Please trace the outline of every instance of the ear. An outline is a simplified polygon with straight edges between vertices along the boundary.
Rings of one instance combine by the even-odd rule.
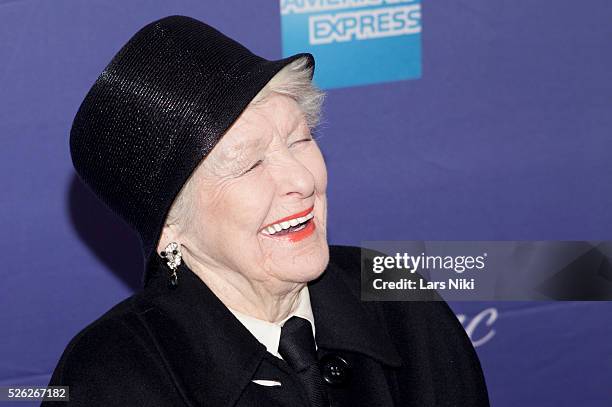
[[[177,241],[176,230],[175,226],[170,224],[166,223],[163,228],[160,237],[157,248],[156,250],[158,254],[162,252],[170,242]]]

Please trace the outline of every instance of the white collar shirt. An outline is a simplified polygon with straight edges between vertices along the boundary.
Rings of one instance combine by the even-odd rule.
[[[267,351],[277,357],[283,359],[278,352],[282,326],[287,320],[293,316],[297,316],[306,319],[310,322],[313,333],[313,337],[316,338],[315,333],[315,324],[310,301],[310,297],[307,284],[305,285],[300,292],[297,300],[298,304],[293,312],[280,322],[274,323],[256,318],[239,312],[228,307],[228,308],[236,317],[253,335],[261,343],[266,347]]]

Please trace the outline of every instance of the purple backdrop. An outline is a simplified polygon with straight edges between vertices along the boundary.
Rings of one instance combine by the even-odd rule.
[[[610,240],[612,217],[612,75],[612,3],[606,0],[577,1],[543,0],[536,2],[468,0],[423,3],[423,74],[422,79],[330,90],[320,140],[329,170],[329,243],[359,245],[362,240],[505,240]],[[206,21],[266,58],[281,58],[279,2],[275,1],[233,1],[0,0],[0,163],[3,176],[0,219],[4,260],[0,288],[0,385],[46,383],[63,349],[72,336],[138,287],[142,262],[136,237],[82,186],[75,176],[69,158],[68,135],[71,121],[88,88],[118,49],[144,24],[169,14],[184,14]],[[452,304],[478,348],[494,406],[607,406],[612,404],[612,303],[508,303]]]

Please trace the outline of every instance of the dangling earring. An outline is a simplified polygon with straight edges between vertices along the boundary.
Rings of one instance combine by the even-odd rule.
[[[182,255],[179,244],[175,242],[171,242],[166,246],[165,250],[160,253],[161,257],[167,261],[167,264],[171,271],[169,282],[169,288],[176,288],[178,285],[178,279],[176,271],[181,263],[182,261]]]

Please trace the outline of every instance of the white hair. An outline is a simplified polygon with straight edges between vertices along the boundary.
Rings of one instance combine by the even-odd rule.
[[[303,113],[308,126],[312,132],[321,122],[321,109],[326,93],[311,82],[312,67],[308,65],[308,57],[300,57],[284,67],[260,90],[247,107],[258,106],[264,103],[273,92],[289,96],[297,102]],[[167,215],[166,224],[178,224],[179,219],[189,222],[187,218],[193,205],[191,190],[192,188],[194,170],[177,195]]]
[[[305,116],[308,126],[313,129],[319,124],[321,107],[325,97],[325,93],[311,82],[312,67],[308,66],[308,59],[305,57],[301,57],[281,69],[259,92],[248,106],[257,106],[265,102],[266,98],[273,92],[278,93],[292,97],[298,104]]]

